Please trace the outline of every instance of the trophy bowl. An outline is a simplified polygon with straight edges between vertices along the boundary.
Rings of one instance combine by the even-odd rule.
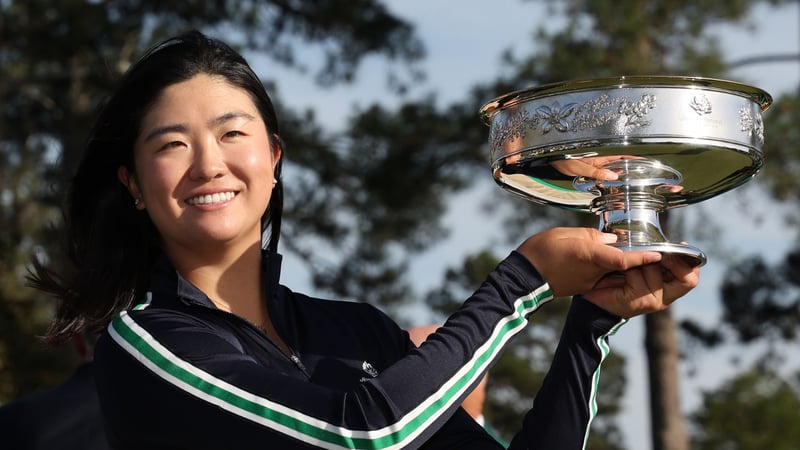
[[[485,104],[480,110],[481,120],[490,127],[489,142],[493,178],[503,188],[530,201],[599,215],[599,229],[619,236],[614,246],[627,250],[643,250],[682,255],[691,265],[704,265],[707,259],[703,251],[688,245],[669,242],[661,228],[659,212],[706,200],[745,183],[758,173],[763,164],[764,128],[762,114],[772,103],[772,97],[763,90],[733,81],[686,76],[622,76],[554,83],[505,94]]]

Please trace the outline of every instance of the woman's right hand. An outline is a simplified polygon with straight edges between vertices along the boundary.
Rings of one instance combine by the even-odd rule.
[[[637,315],[657,312],[666,309],[676,300],[691,291],[699,282],[700,266],[690,266],[685,259],[678,255],[662,255],[662,261],[658,264],[647,265],[628,270],[624,272],[607,276],[596,285],[594,290],[584,294],[586,299],[609,312],[623,318],[629,318]]]
[[[566,296],[586,293],[594,289],[600,280],[610,273],[621,272],[637,267],[660,262],[663,256],[658,252],[626,251],[606,244],[616,242],[616,235],[602,232],[593,228],[573,228],[563,227],[550,229],[539,233],[527,239],[517,250],[527,258],[545,279],[556,296]]]

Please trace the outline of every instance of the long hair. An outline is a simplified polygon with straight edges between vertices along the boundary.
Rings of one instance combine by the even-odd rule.
[[[56,315],[45,336],[48,341],[57,343],[85,330],[100,331],[116,315],[144,297],[153,265],[161,252],[160,237],[148,214],[135,208],[133,198],[117,177],[118,168],[124,166],[135,175],[134,146],[143,117],[166,88],[200,74],[224,77],[231,84],[249,93],[266,125],[273,150],[281,145],[277,117],[272,103],[260,80],[242,56],[226,44],[194,30],[166,40],[151,48],[122,76],[114,92],[101,108],[76,172],[67,190],[63,209],[67,256],[73,267],[68,270],[55,270],[34,257],[32,270],[28,278],[31,286],[51,294],[58,300]],[[265,246],[268,251],[276,252],[279,238],[283,198],[280,158],[275,170],[276,184],[269,204],[262,217],[262,236],[267,236]]]

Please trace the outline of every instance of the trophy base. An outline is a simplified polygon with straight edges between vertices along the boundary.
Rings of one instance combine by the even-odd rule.
[[[626,251],[654,251],[669,255],[676,255],[682,257],[689,266],[693,267],[706,265],[707,260],[706,255],[700,250],[689,245],[666,242],[656,243],[641,243],[620,242],[608,244]]]
[[[600,222],[599,229],[604,232],[617,234],[618,241],[611,245],[626,250],[656,251],[665,254],[679,255],[692,267],[705,265],[707,261],[705,254],[700,250],[685,244],[671,243],[664,234],[660,224],[659,213],[667,209],[667,202],[663,193],[668,192],[679,192],[683,189],[681,185],[682,177],[680,172],[659,162],[645,159],[613,160],[600,166],[617,174],[619,179],[613,181],[579,177],[575,177],[574,186],[580,190],[597,194],[591,205],[591,210],[599,215]]]

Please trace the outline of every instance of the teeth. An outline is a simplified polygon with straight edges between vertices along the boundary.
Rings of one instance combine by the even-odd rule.
[[[187,203],[194,205],[201,205],[214,204],[227,201],[231,199],[235,196],[235,192],[223,192],[221,193],[217,193],[204,195],[191,198],[187,200]]]

